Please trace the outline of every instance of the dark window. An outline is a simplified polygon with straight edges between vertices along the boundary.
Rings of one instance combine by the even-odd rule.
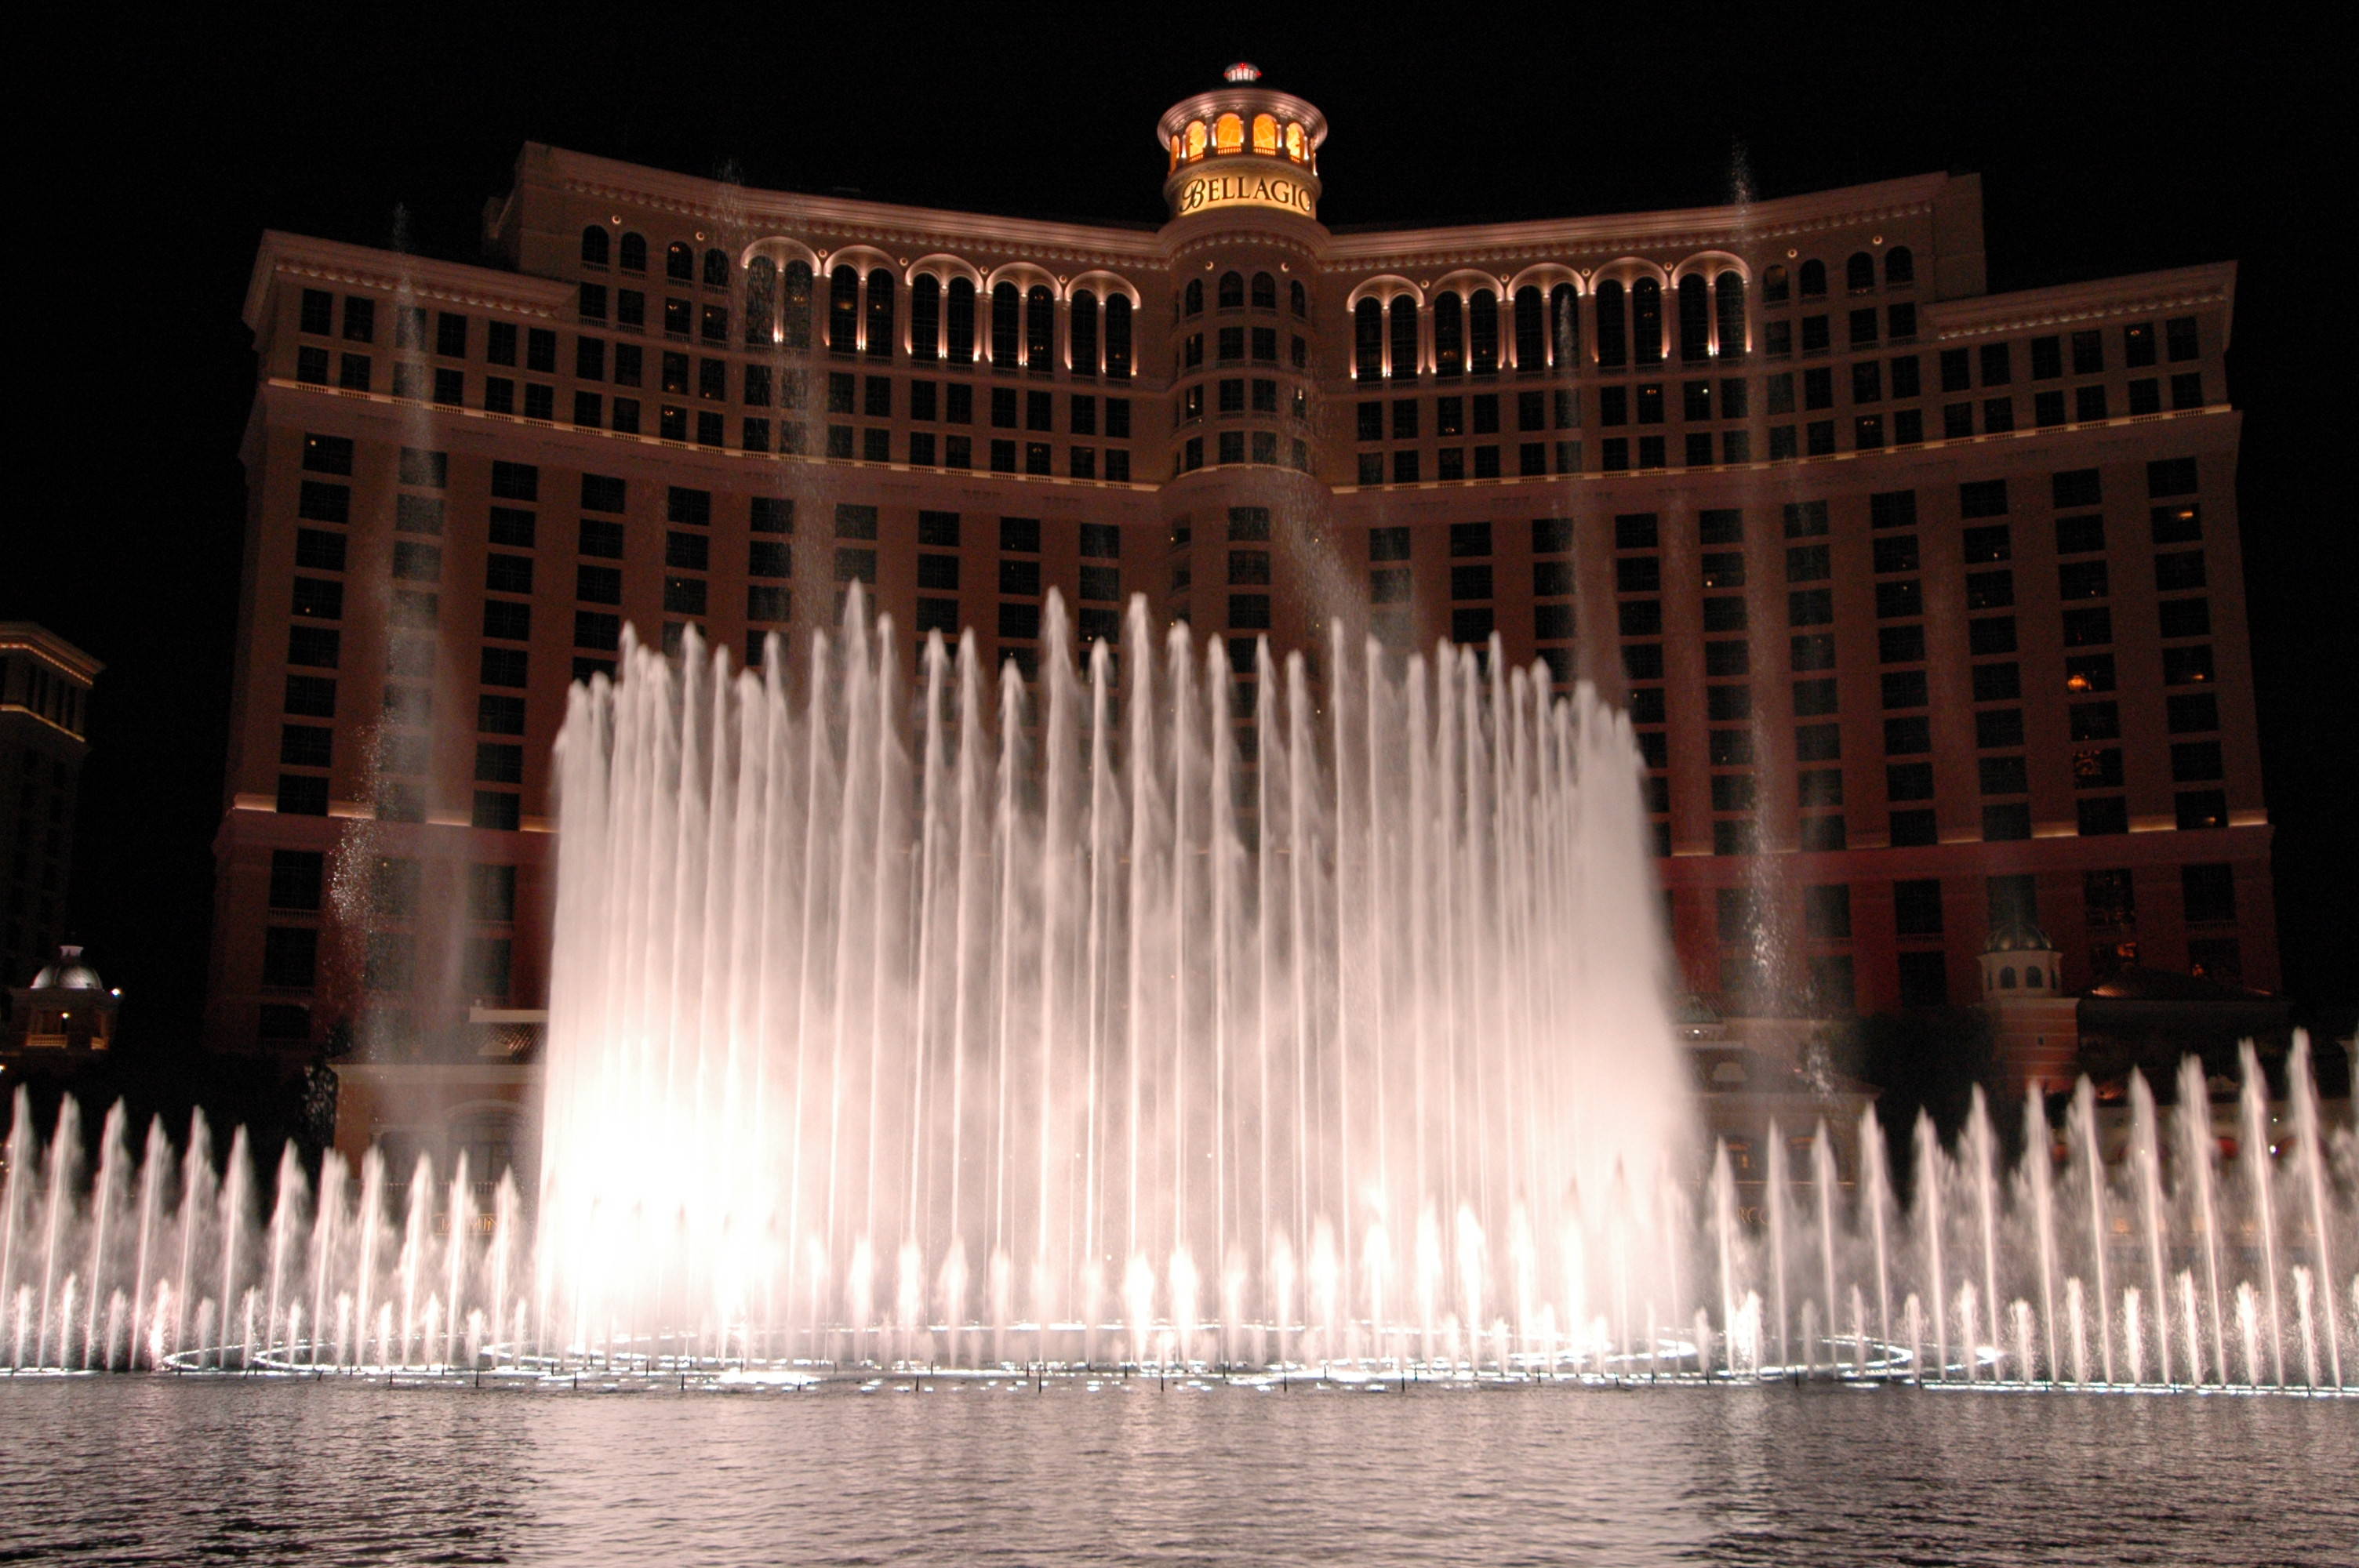
[[[1885,751],[1887,755],[1910,755],[1929,752],[1931,749],[1930,719],[1927,716],[1906,716],[1884,720]]]
[[[1929,677],[1924,670],[1885,671],[1880,677],[1882,706],[1887,708],[1921,708],[1929,705]]]
[[[2236,917],[2236,901],[2233,867],[2225,863],[2184,864],[2181,873],[2185,919],[2190,924],[2209,925],[2233,923]]]
[[[2003,568],[1989,571],[1969,572],[1966,576],[1966,597],[1969,610],[1977,611],[2005,608],[2015,602],[2012,570]]]
[[[2019,708],[2002,708],[1979,711],[1974,716],[1977,748],[1982,749],[1997,749],[2019,746],[2025,744],[2025,730],[2023,710]]]
[[[2020,666],[2013,662],[1973,665],[1973,681],[1974,701],[1981,702],[2018,700],[2021,695]]]
[[[2196,830],[2227,827],[2228,816],[2224,792],[2217,789],[2178,793],[2174,797],[2177,827],[2182,830]]]
[[[1982,808],[1982,837],[1986,841],[2016,841],[2030,838],[2031,827],[2028,803],[1985,804]]]
[[[2210,731],[2220,729],[2217,695],[2210,691],[2169,696],[2166,701],[2167,727],[2172,734]]]
[[[2211,625],[2208,598],[2192,598],[2162,601],[2158,607],[2161,636],[2169,638],[2205,636],[2210,634]]]
[[[2164,682],[2168,687],[2208,683],[2215,678],[2212,646],[2206,643],[2163,649]]]

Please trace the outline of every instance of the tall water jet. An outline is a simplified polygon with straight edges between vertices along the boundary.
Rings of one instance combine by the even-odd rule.
[[[2323,1134],[2311,1060],[2311,1043],[2307,1032],[2296,1032],[2287,1071],[2295,1119],[2296,1156],[2312,1239],[2314,1278],[2323,1284],[2322,1302],[2328,1363],[2333,1385],[2339,1390],[2345,1386],[2332,1281],[2336,1279]],[[2308,1310],[2304,1312],[2305,1335],[2309,1334]],[[2310,1381],[2318,1381],[2313,1368]]]
[[[2243,1130],[2239,1162],[2248,1175],[2254,1216],[2262,1247],[2262,1285],[2259,1303],[2266,1314],[2262,1329],[2269,1349],[2272,1381],[2277,1386],[2285,1384],[2277,1264],[2277,1241],[2273,1185],[2275,1147],[2269,1127],[2267,1084],[2252,1042],[2246,1040],[2240,1048],[2243,1085],[2240,1098]]]
[[[1440,1219],[1451,1278],[1419,1288],[1452,1305],[1470,1357],[1509,1358],[1545,1306],[1565,1324],[1582,1315],[1524,1282],[1561,1280],[1572,1192],[1615,1195],[1605,1227],[1650,1223],[1686,1119],[1626,723],[1587,694],[1554,701],[1544,679],[1449,648],[1396,673],[1337,636],[1316,702],[1301,659],[1256,658],[1257,766],[1245,785],[1223,656],[1130,613],[1118,715],[1102,648],[1083,686],[1056,604],[1038,703],[1011,672],[993,690],[972,651],[929,640],[916,692],[894,667],[897,633],[853,599],[840,638],[815,637],[799,671],[735,676],[694,647],[679,665],[633,647],[621,685],[578,688],[560,750],[561,835],[538,1260],[554,1312],[580,1325],[618,1309],[641,1325],[680,1314],[643,1282],[659,1277],[692,1301],[733,1299],[734,1330],[773,1354],[875,1344],[899,1294],[874,1274],[913,1247],[951,1329],[999,1357],[1021,1319],[1032,1354],[1079,1357],[1045,1325],[1093,1320],[1101,1269],[1119,1276],[1135,1354],[1168,1342],[1180,1358],[1299,1323],[1324,1357],[1382,1344],[1399,1289],[1430,1269],[1409,1213]],[[1590,1249],[1625,1350],[1636,1300],[1673,1293],[1663,1246]],[[637,1214],[628,1274],[614,1269],[614,1226]]]

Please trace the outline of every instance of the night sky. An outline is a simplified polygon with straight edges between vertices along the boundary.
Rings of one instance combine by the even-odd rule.
[[[833,37],[813,30],[820,7],[723,6],[538,14],[381,6],[355,25],[321,7],[256,6],[216,37],[76,7],[64,46],[19,59],[20,311],[27,329],[20,491],[0,525],[0,617],[40,621],[103,659],[75,852],[69,924],[128,1002],[125,1033],[168,1052],[190,1046],[201,1007],[244,527],[239,442],[252,400],[253,357],[239,309],[265,227],[472,261],[485,199],[504,194],[526,139],[752,185],[1030,216],[1157,223],[1162,216],[1155,116],[1243,57],[1330,115],[1321,217],[1332,226],[1538,218],[1723,202],[1743,175],[1760,199],[1941,169],[1981,173],[1993,292],[2219,260],[2239,262],[2229,394],[2245,414],[2241,509],[2287,986],[2309,1018],[2346,1023],[2359,1001],[2359,770],[2350,488],[2330,480],[2352,451],[2352,311],[2341,246],[2320,243],[2349,189],[2339,48],[2268,28],[2158,30],[2148,10],[2117,23],[1976,9],[1970,28],[1890,6],[1838,33],[1828,7],[1749,6],[1741,24],[1703,6],[1594,12],[1586,26],[1527,24],[1510,8],[1433,12],[1430,27],[1354,7],[1321,26],[1224,28],[1213,9],[832,8],[864,25]]]

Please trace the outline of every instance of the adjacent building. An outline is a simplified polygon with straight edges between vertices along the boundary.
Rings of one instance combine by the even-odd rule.
[[[0,987],[23,987],[56,955],[62,935],[80,773],[86,749],[91,690],[103,665],[42,626],[27,622],[0,622]]]
[[[2234,500],[2239,420],[2224,376],[2235,270],[2226,264],[1998,295],[1986,293],[1977,180],[1938,174],[1747,204],[1492,225],[1332,231],[1320,221],[1321,114],[1240,66],[1155,125],[1170,218],[1158,227],[1059,223],[759,190],[529,145],[485,222],[494,264],[462,265],[274,232],[263,239],[245,310],[257,350],[241,643],[219,871],[209,1032],[216,1046],[508,1059],[514,1015],[545,1001],[553,743],[571,682],[613,668],[624,627],[676,649],[690,628],[757,663],[768,638],[827,625],[856,580],[909,640],[971,628],[985,655],[1033,675],[1052,591],[1088,637],[1112,637],[1128,597],[1247,651],[1255,637],[1316,651],[1332,619],[1402,654],[1448,640],[1606,688],[1636,724],[1669,924],[1688,986],[1725,1015],[1977,1002],[1987,932],[2034,924],[2059,953],[2039,984],[2073,991],[2131,962],[2274,989],[2276,953]]]

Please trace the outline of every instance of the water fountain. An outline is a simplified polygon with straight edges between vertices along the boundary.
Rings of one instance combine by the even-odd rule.
[[[1171,1368],[1321,1376],[1713,1380],[1800,1378],[2340,1392],[2359,1338],[2359,1147],[2326,1144],[2303,1042],[2287,1066],[2292,1142],[2273,1158],[2268,1081],[2248,1048],[2234,1162],[2223,1166],[2201,1067],[2182,1074],[2168,1130],[2147,1085],[2133,1080],[2127,1154],[2110,1163],[2088,1086],[2072,1101],[2062,1162],[2037,1098],[2013,1173],[1979,1098],[1954,1153],[1920,1122],[1912,1201],[1898,1202],[1872,1111],[1850,1193],[1821,1127],[1803,1172],[1773,1166],[1763,1225],[1741,1220],[1728,1151],[1703,1161],[1663,996],[1665,959],[1627,725],[1587,692],[1552,700],[1545,678],[1459,648],[1395,665],[1334,633],[1318,688],[1304,660],[1257,650],[1245,707],[1225,650],[1155,633],[1135,603],[1123,646],[1077,650],[1055,603],[1037,689],[933,636],[905,673],[900,636],[853,595],[842,631],[756,674],[630,649],[622,682],[577,687],[560,756],[563,816],[540,1183],[526,1195],[503,1173],[485,1213],[472,1172],[326,1160],[315,1188],[291,1156],[259,1182],[241,1133],[218,1162],[201,1120],[179,1149],[156,1126],[137,1156],[119,1107],[87,1152],[72,1106],[43,1145],[20,1096],[0,1205],[0,1349],[16,1373],[102,1370],[799,1382],[834,1368]]]

